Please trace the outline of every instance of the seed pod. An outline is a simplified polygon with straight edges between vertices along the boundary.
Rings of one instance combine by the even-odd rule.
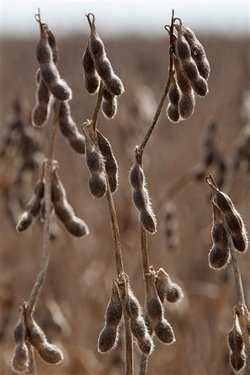
[[[98,90],[100,82],[100,80],[95,68],[95,64],[92,56],[89,49],[89,44],[88,44],[83,55],[82,59],[82,63],[84,70],[85,74],[85,78],[84,81],[86,90],[91,94],[93,94]]]
[[[178,88],[176,84],[175,78],[173,76],[172,81],[169,91],[168,98],[170,103],[177,107],[179,102],[180,97],[180,93]]]
[[[157,292],[158,295],[162,303],[164,302],[165,296],[171,284],[171,280],[169,276],[163,268],[160,268],[156,273],[155,285]]]
[[[194,111],[195,105],[195,97],[193,91],[191,91],[181,95],[178,110],[179,108],[179,113],[181,117],[181,118],[186,119],[190,118]]]
[[[16,231],[21,232],[27,229],[32,224],[35,217],[39,214],[41,206],[41,201],[44,195],[44,191],[45,185],[43,180],[39,180],[36,185],[34,191],[33,195],[27,205],[26,209],[19,219],[18,222],[16,226]]]
[[[20,316],[14,331],[15,350],[11,361],[11,365],[14,372],[24,372],[28,370],[30,360],[29,353],[27,346],[25,342],[26,334],[26,329],[23,318],[22,312],[21,311]]]
[[[155,216],[152,210],[150,209],[146,209],[148,210],[141,211],[140,214],[140,219],[141,223],[146,230],[150,233],[152,234],[156,233],[157,229],[157,225]]]
[[[196,64],[198,69],[201,76],[207,80],[208,80],[210,73],[210,67],[204,48],[197,38],[194,32],[189,28],[185,26],[182,27],[182,32],[184,37],[190,45],[192,56]]]
[[[207,82],[204,78],[200,76],[197,80],[191,81],[191,85],[193,89],[199,96],[203,96],[207,95],[208,91],[208,87]]]
[[[246,231],[243,220],[238,212],[235,208],[233,203],[228,195],[219,190],[213,183],[210,176],[207,181],[212,186],[215,191],[215,202],[218,206],[224,215],[226,224],[228,228],[231,233],[232,239],[235,247],[238,251],[242,252],[246,251],[248,244],[248,240]]]
[[[184,73],[182,67],[180,60],[175,56],[173,56],[174,61],[175,73],[176,81],[179,88],[182,93],[190,93],[192,90],[192,88],[189,80]]]
[[[243,338],[241,333],[237,328],[235,324],[234,324],[228,335],[228,343],[229,347],[234,354],[239,353],[241,353],[244,348],[244,343]]]
[[[222,249],[220,248],[214,245],[213,245],[209,253],[208,257],[209,267],[216,270],[219,270],[227,266],[231,258],[229,251],[230,250]]]
[[[106,178],[104,173],[99,174],[95,173],[93,173],[89,178],[89,186],[91,193],[94,198],[100,198],[104,196],[107,190]]]
[[[145,336],[145,337],[140,340],[137,341],[138,347],[140,348],[141,352],[145,354],[145,355],[149,355],[153,352],[154,348],[154,344],[152,338],[148,335]]]
[[[153,326],[155,327],[156,323],[162,320],[163,316],[163,307],[160,299],[158,295],[154,281],[151,275],[148,281],[148,288],[146,305],[147,313]]]
[[[173,106],[170,102],[167,107],[166,113],[169,120],[173,122],[178,122],[180,120],[180,116],[179,112],[178,107]]]
[[[166,112],[168,117],[170,121],[177,122],[179,121],[180,117],[178,106],[180,98],[180,93],[175,81],[175,79],[173,76],[171,85],[170,87],[168,96],[169,102]]]
[[[32,125],[35,127],[39,127],[44,125],[48,118],[49,114],[49,113],[50,92],[47,86],[43,80],[39,80],[41,81],[38,84],[38,86],[36,96],[36,105],[32,112]]]
[[[65,101],[60,103],[60,107],[58,119],[58,124],[62,134],[67,140],[72,148],[77,152],[81,154],[85,154],[85,138],[79,131],[71,115],[70,106],[68,102]]]
[[[103,98],[101,106],[102,111],[105,116],[110,119],[113,119],[117,112],[117,97],[112,94],[105,88],[104,87],[103,94]]]
[[[244,353],[238,354],[231,353],[230,356],[230,364],[232,368],[235,372],[239,372],[240,371],[245,367],[246,363],[246,357]]]
[[[154,331],[156,335],[159,339],[162,342],[169,345],[174,343],[176,340],[175,341],[175,336],[173,330],[171,326],[166,319],[163,319],[156,323],[156,324],[154,327]]]
[[[107,308],[105,321],[106,319],[106,325],[109,326],[117,327],[122,317],[122,307],[117,287],[114,281],[113,280],[112,291],[111,295]]]
[[[166,298],[168,302],[174,303],[180,300],[183,296],[183,292],[180,286],[179,285],[175,283],[171,283],[171,286],[167,289],[166,294]]]
[[[104,171],[104,160],[102,154],[95,146],[90,146],[88,143],[86,150],[86,160],[88,168],[91,173],[100,173]]]
[[[135,206],[139,211],[140,215],[140,220],[142,225],[149,233],[154,234],[156,230],[157,225],[155,216],[151,206],[148,191],[146,185],[146,181],[142,167],[136,160],[130,172],[130,182],[133,188],[133,202]]]
[[[107,138],[105,138],[97,129],[97,139],[99,147],[104,159],[105,168],[110,187],[111,192],[114,193],[116,190],[118,186],[118,166],[110,143]]]
[[[58,60],[58,51],[56,43],[56,41],[55,37],[53,33],[49,28],[48,30],[48,42],[52,50],[53,62],[56,64]]]
[[[176,46],[176,53],[178,58],[183,62],[191,59],[191,51],[190,47],[188,43],[184,37],[182,33],[181,27],[180,29],[179,27],[178,34],[178,35],[175,46]]]
[[[147,332],[147,327],[144,320],[142,316],[139,316],[135,319],[131,319],[131,329],[133,334],[136,338],[138,341],[142,339],[146,336]]]
[[[145,177],[144,172],[141,166],[137,163],[135,163],[132,168],[131,167],[129,178],[130,176],[130,182],[132,186],[135,190],[139,190],[144,185],[145,181]]]
[[[53,53],[51,48],[49,44],[49,40],[48,31],[47,25],[42,24],[40,30],[41,31],[40,36],[40,40],[37,46],[36,55],[38,60],[40,64],[40,69],[41,77],[45,82],[49,88],[51,92],[55,97],[57,99],[62,101],[71,99],[72,95],[71,89],[69,87],[66,82],[62,80],[57,69],[55,64],[53,61]]]
[[[141,307],[138,300],[135,296],[132,290],[129,287],[126,303],[126,310],[129,316],[134,318],[136,319],[141,315],[142,311],[141,312]]]
[[[17,345],[15,348],[14,354],[11,360],[11,366],[13,371],[18,373],[21,372],[25,372],[28,370],[29,366],[30,359],[29,356],[29,352],[26,344],[24,343]]]
[[[111,64],[106,55],[105,48],[103,43],[101,39],[98,35],[96,31],[94,23],[93,22],[91,29],[91,33],[89,41],[89,45],[90,51],[94,60],[96,70],[103,81],[107,90],[112,94],[116,96],[121,95],[124,91],[123,84],[119,77],[115,75]]]
[[[119,335],[118,334],[117,329],[112,326],[105,326],[101,332],[98,339],[98,352],[101,353],[105,353],[113,349],[114,349],[117,344]]]
[[[48,343],[47,339],[44,333],[40,327],[35,321],[28,313],[26,316],[26,318],[28,335],[30,344],[35,347],[41,358],[46,362],[52,364],[56,364],[60,363],[63,359],[63,355],[59,348],[58,348],[54,345]]]
[[[73,209],[67,201],[66,193],[58,174],[54,168],[52,175],[51,192],[51,197],[55,212],[57,216],[71,234],[75,236],[80,237],[87,235],[89,232],[87,224],[82,220],[76,216]]]

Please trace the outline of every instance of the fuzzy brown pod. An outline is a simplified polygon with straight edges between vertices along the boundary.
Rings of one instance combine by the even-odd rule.
[[[187,41],[191,49],[192,58],[193,58],[197,66],[198,70],[200,74],[204,79],[208,80],[208,79],[210,75],[210,65],[206,55],[205,49],[201,43],[197,38],[195,34],[190,28],[186,26],[182,26],[182,32],[184,37]]]
[[[52,364],[56,364],[60,363],[63,359],[63,354],[59,348],[55,345],[49,343],[43,331],[40,327],[35,321],[33,317],[28,313],[26,315],[27,332],[29,340],[29,343],[35,348],[42,359],[46,362]]]
[[[121,80],[114,72],[111,64],[106,54],[105,47],[103,42],[99,36],[96,31],[95,24],[94,19],[91,25],[91,34],[89,40],[89,48],[93,58],[95,65],[96,71],[103,81],[106,88],[110,93],[116,96],[120,95],[124,92],[124,88],[123,84]]]
[[[111,326],[105,326],[101,332],[98,338],[98,346],[97,346],[99,354],[100,353],[105,353],[115,348],[118,342],[119,334],[115,327]]]
[[[70,104],[66,101],[60,103],[60,106],[58,120],[58,124],[62,134],[67,140],[69,144],[72,148],[75,151],[80,154],[84,154],[85,152],[85,138],[79,131],[76,124],[73,119],[71,115]]]
[[[103,93],[103,97],[102,101],[101,106],[102,111],[106,118],[111,119],[113,119],[115,116],[117,112],[117,97],[111,93],[105,88],[104,87]]]
[[[113,281],[111,295],[106,311],[105,317],[105,321],[106,325],[116,327],[118,326],[122,317],[122,306],[118,290],[115,281]]]
[[[53,60],[53,52],[49,43],[48,27],[44,24],[41,24],[40,31],[40,40],[37,46],[36,53],[37,59],[40,65],[40,69],[41,77],[49,88],[50,91],[56,99],[63,101],[66,100],[70,100],[72,96],[72,92],[70,88],[65,81],[61,78],[56,66]]]
[[[236,250],[240,252],[246,252],[248,245],[248,239],[245,226],[243,221],[239,213],[236,209],[232,201],[228,195],[219,190],[214,181],[211,175],[207,177],[208,184],[212,187],[215,193],[214,201],[221,211],[223,215],[225,223],[230,234],[232,238],[233,244]]]
[[[18,321],[14,330],[14,336],[15,348],[13,356],[11,360],[11,366],[13,371],[17,373],[24,372],[28,370],[30,359],[28,348],[25,342],[26,336],[26,328],[24,322],[23,316],[23,312],[21,310],[20,315]]]
[[[46,84],[43,80],[39,80],[36,95],[36,105],[32,112],[32,116],[31,117],[32,121],[32,125],[35,127],[39,127],[43,126],[46,122],[49,116],[50,111],[49,107],[50,101],[50,92],[47,85]]]
[[[73,235],[77,237],[82,237],[88,234],[89,230],[87,224],[81,219],[76,216],[73,209],[67,201],[66,192],[60,179],[58,173],[56,169],[54,169],[52,174],[51,193],[51,197],[56,216],[57,216],[64,225],[67,230]]]
[[[135,160],[133,167],[131,168],[129,177],[133,192],[132,193],[133,202],[135,206],[139,212],[140,221],[142,225],[148,233],[154,234],[157,229],[157,225],[156,218],[153,211],[150,201],[148,190],[146,186],[146,181],[142,166]]]
[[[108,139],[98,130],[97,131],[97,139],[99,147],[100,150],[104,159],[105,168],[110,187],[111,192],[113,193],[117,190],[118,184],[118,167],[116,159],[113,152],[112,147]]]
[[[172,328],[172,327],[166,319],[163,319],[156,323],[156,324],[154,327],[154,331],[156,335],[162,343],[169,345],[174,343],[176,341],[173,329]]]
[[[89,46],[89,42],[84,52],[82,59],[82,63],[85,75],[84,82],[86,90],[91,94],[95,94],[98,89],[100,84],[100,79],[96,71],[95,66],[94,60],[90,51]]]
[[[174,77],[172,77],[172,81],[170,87],[168,97],[169,103],[167,107],[166,113],[169,120],[176,123],[177,122],[180,120],[180,116],[179,109],[180,93]]]
[[[29,228],[33,222],[34,218],[36,218],[38,215],[40,211],[41,207],[41,202],[43,198],[45,185],[43,179],[42,177],[37,183],[35,187],[34,192],[24,212],[19,219],[17,225],[16,224],[16,229],[19,233]]]
[[[158,294],[153,275],[148,275],[147,278],[147,291],[146,310],[147,314],[153,326],[154,327],[158,321],[159,323],[163,318],[164,315],[163,306]]]

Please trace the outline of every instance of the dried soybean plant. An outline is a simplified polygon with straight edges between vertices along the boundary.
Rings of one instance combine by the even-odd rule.
[[[229,361],[232,368],[236,373],[246,367],[246,373],[250,375],[250,315],[246,304],[241,277],[240,271],[237,258],[237,253],[246,253],[248,246],[248,239],[245,226],[242,218],[229,196],[220,190],[216,184],[211,174],[207,178],[207,183],[213,189],[214,195],[212,199],[213,215],[213,224],[211,233],[213,245],[209,253],[208,259],[209,265],[212,269],[219,270],[227,267],[231,263],[234,271],[236,292],[237,296],[237,305],[233,310],[233,326],[228,335],[228,343],[230,351]]]
[[[111,293],[105,315],[105,324],[99,336],[97,345],[99,353],[105,353],[115,348],[118,342],[120,325],[122,317],[124,318],[125,333],[126,341],[126,374],[134,374],[133,351],[133,336],[136,340],[140,351],[149,355],[153,349],[153,343],[150,337],[147,326],[144,320],[139,302],[134,295],[131,288],[128,277],[124,270],[121,241],[119,228],[113,195],[116,191],[118,186],[118,166],[110,142],[97,127],[97,121],[100,110],[106,118],[113,119],[117,112],[117,106],[118,98],[124,91],[123,83],[115,73],[106,53],[104,44],[97,32],[95,22],[95,16],[91,13],[86,15],[90,28],[90,34],[86,48],[83,54],[82,63],[84,71],[84,82],[86,90],[90,94],[98,93],[95,108],[91,119],[86,121],[83,125],[83,131],[86,141],[86,163],[90,174],[89,181],[89,188],[91,193],[94,198],[101,198],[106,196],[108,207],[111,227],[114,243],[114,251],[117,275],[113,279]]]
[[[64,225],[70,234],[78,237],[82,237],[88,234],[88,228],[85,222],[76,216],[73,209],[68,202],[65,189],[58,174],[58,163],[54,158],[54,153],[57,129],[58,126],[72,148],[82,155],[85,151],[85,138],[79,131],[71,116],[68,100],[72,97],[71,90],[65,81],[61,78],[57,68],[58,55],[55,38],[48,25],[42,22],[39,13],[35,17],[40,27],[40,39],[36,51],[36,56],[39,63],[39,69],[36,74],[37,90],[37,103],[32,113],[32,121],[34,126],[41,127],[48,121],[51,109],[53,113],[47,157],[43,162],[39,178],[34,188],[34,192],[16,226],[17,232],[22,232],[31,226],[40,213],[43,217],[43,250],[38,273],[28,301],[24,301],[20,306],[19,317],[14,333],[15,349],[12,359],[12,368],[14,372],[28,372],[32,374],[37,374],[34,349],[44,361],[50,364],[57,364],[62,361],[63,355],[60,349],[48,342],[45,334],[34,318],[38,297],[42,288],[48,268],[50,251],[50,232],[51,216],[54,210],[57,217]]]
[[[164,344],[174,344],[175,338],[172,327],[164,316],[164,312],[163,303],[165,299],[171,302],[177,302],[182,296],[182,290],[177,284],[173,283],[165,270],[161,268],[156,272],[153,266],[150,266],[147,233],[155,234],[157,230],[157,221],[150,200],[142,161],[145,148],[157,123],[167,97],[169,102],[166,112],[168,119],[172,122],[177,122],[188,119],[193,114],[195,106],[195,93],[200,96],[205,96],[208,92],[208,86],[207,82],[210,72],[210,67],[203,47],[191,29],[183,25],[180,19],[174,17],[174,11],[172,11],[171,25],[164,26],[168,33],[170,41],[169,54],[169,65],[167,79],[157,108],[151,125],[147,131],[140,146],[136,146],[135,153],[134,163],[130,171],[130,183],[132,187],[132,194],[133,202],[139,213],[139,219],[141,226],[141,251],[144,277],[145,281],[146,303],[146,310],[145,314],[148,327],[152,336],[153,332]],[[140,375],[146,374],[147,368],[148,357],[145,353],[141,358],[140,369]]]

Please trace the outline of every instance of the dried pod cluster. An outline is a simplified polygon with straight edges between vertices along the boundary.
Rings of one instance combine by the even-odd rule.
[[[179,229],[178,222],[176,216],[176,208],[174,204],[172,203],[168,203],[165,208],[164,221],[164,231],[166,240],[167,248],[169,252],[176,252],[179,248],[180,244]]]
[[[230,247],[233,246],[238,252],[246,252],[248,245],[248,239],[244,223],[240,215],[229,196],[218,189],[211,175],[207,177],[207,182],[214,191],[215,194],[212,202],[214,215],[214,222],[212,232],[213,246],[209,254],[209,263],[212,268],[219,269],[225,266],[230,261]]]
[[[133,293],[129,285],[127,275],[119,276],[113,280],[111,295],[105,314],[105,325],[100,334],[98,340],[98,352],[104,353],[114,349],[118,341],[118,331],[124,308],[130,320],[131,330],[141,352],[148,355],[153,351],[154,345],[146,324],[142,314],[142,310],[138,300]]]
[[[126,310],[131,322],[131,329],[133,334],[137,341],[137,344],[141,352],[146,355],[150,355],[154,348],[154,344],[149,332],[147,325],[142,314],[142,310],[138,300],[137,299],[134,294],[130,287],[128,286],[126,302]]]
[[[155,274],[155,284],[158,295],[163,304],[165,300],[171,303],[174,303],[180,301],[183,297],[183,292],[180,286],[176,283],[172,282],[171,278],[163,268],[160,268]]]
[[[54,210],[56,215],[66,228],[73,236],[80,237],[87,235],[89,232],[88,228],[85,222],[81,219],[76,216],[73,209],[70,205],[67,200],[66,193],[62,183],[59,177],[58,172],[54,165],[52,173],[51,190],[51,198]],[[29,228],[40,212],[43,217],[42,208],[44,208],[43,202],[45,186],[44,175],[42,174],[35,187],[34,193],[32,197],[28,203],[26,209],[20,217],[16,226],[16,231],[21,232]]]
[[[232,368],[235,372],[239,372],[240,371],[244,368],[246,363],[245,348],[244,341],[242,335],[242,333],[240,329],[237,315],[235,315],[235,320],[233,325],[228,335],[228,345],[230,350],[229,361]]]
[[[158,293],[155,281],[155,276],[154,272],[149,273],[151,274],[146,275],[147,289],[146,311],[147,323],[151,332],[154,332],[161,342],[167,344],[171,344],[175,342],[175,338],[173,330],[171,326],[167,320],[164,316],[164,312],[163,303]],[[163,295],[167,296],[164,292],[163,294],[161,289],[160,294],[163,299]]]
[[[174,50],[172,55],[174,66],[174,76],[172,79],[168,97],[169,103],[166,112],[169,120],[176,123],[176,122],[190,118],[194,111],[195,105],[195,93],[200,96],[205,96],[208,92],[208,87],[207,83],[210,73],[210,66],[204,48],[191,29],[183,25],[179,19],[180,24],[175,23],[174,25],[177,31],[177,37],[174,38]]]
[[[90,27],[90,35],[87,46],[83,55],[82,62],[85,76],[84,79],[85,87],[90,94],[92,94],[96,92],[100,86],[101,81],[103,86],[101,109],[104,115],[108,118],[112,119],[115,115],[117,111],[117,96],[121,95],[124,91],[124,87],[120,78],[114,73],[113,68],[106,54],[105,47],[103,42],[96,31],[95,22],[95,18],[93,14],[88,14],[87,16]]]
[[[157,229],[157,225],[156,220],[151,204],[148,191],[146,184],[146,180],[142,166],[135,158],[134,164],[131,169],[129,177],[130,181],[133,191],[133,202],[135,206],[139,212],[140,216],[140,221],[142,225],[149,233],[154,234]]]
[[[27,344],[32,345],[36,350],[40,357],[46,362],[52,364],[56,364],[60,363],[63,359],[63,354],[59,348],[55,345],[49,343],[43,331],[39,325],[35,321],[31,313],[27,311],[26,303],[22,307],[20,312],[20,316],[14,331],[14,335],[15,349],[13,357],[11,362],[13,371],[18,373],[28,371],[30,363],[30,355]]]
[[[115,348],[118,341],[119,334],[118,329],[119,324],[122,317],[122,305],[119,294],[115,279],[113,281],[111,295],[108,304],[105,315],[105,325],[100,334],[98,340],[98,351],[101,353],[105,353]]]

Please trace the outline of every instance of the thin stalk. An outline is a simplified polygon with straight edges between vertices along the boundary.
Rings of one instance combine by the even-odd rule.
[[[49,144],[48,157],[45,163],[45,191],[44,195],[45,205],[45,215],[43,229],[43,251],[38,273],[33,287],[28,301],[27,310],[31,314],[34,310],[36,305],[37,299],[42,288],[46,275],[48,267],[49,262],[50,250],[50,229],[51,207],[51,181],[53,164],[55,144],[56,142],[56,136],[58,117],[60,106],[60,102],[56,101],[54,109],[54,115],[52,125],[51,135],[49,139]]]
[[[121,245],[119,228],[116,211],[112,194],[109,185],[107,180],[107,194],[106,192],[110,221],[111,229],[114,242],[114,249],[117,272],[117,276],[124,272],[122,253]]]
[[[171,23],[169,30],[170,39],[169,58],[169,63],[168,76],[166,82],[164,86],[160,100],[154,116],[152,122],[152,123],[147,131],[141,144],[139,147],[140,153],[142,158],[143,153],[146,146],[158,121],[164,105],[166,99],[169,91],[173,75],[174,74],[173,63],[172,53],[173,49],[173,35],[174,25],[173,27],[174,21],[174,10],[172,10],[172,14]]]
[[[173,35],[174,27],[174,10],[172,10],[171,24],[169,28],[170,43],[169,54],[169,66],[167,79],[164,86],[156,111],[151,124],[146,133],[140,146],[135,148],[135,157],[138,163],[142,165],[142,159],[143,153],[148,142],[159,119],[165,102],[170,88],[174,72],[174,68],[172,55],[173,51],[174,43]],[[144,277],[144,281],[146,296],[148,291],[148,278],[147,276],[150,272],[149,262],[147,234],[144,228],[141,225],[141,253],[143,269]],[[139,375],[146,375],[147,371],[148,361],[148,356],[144,354],[141,357],[140,364]]]
[[[143,269],[144,278],[145,290],[147,296],[148,290],[148,279],[147,275],[150,271],[149,264],[148,245],[148,241],[147,234],[145,230],[141,224],[141,253]],[[142,354],[141,357],[140,362],[139,375],[144,375],[147,373],[148,359],[148,355]]]
[[[121,242],[120,237],[120,233],[116,210],[112,194],[110,188],[107,176],[106,175],[107,187],[106,197],[107,199],[108,207],[111,229],[114,242],[114,251],[116,267],[117,274],[118,276],[124,273],[124,268],[123,263]],[[125,304],[123,304],[123,312],[125,329],[126,351],[126,360],[125,371],[126,375],[133,375],[134,371],[133,356],[133,337],[130,324],[130,319],[126,311]],[[98,95],[94,111],[90,123],[92,135],[94,143],[98,146],[98,143],[96,135],[97,124],[98,116],[100,111],[103,94],[104,85],[101,83],[99,88]]]
[[[229,241],[229,248],[231,256],[231,262],[233,267],[235,280],[235,283],[237,298],[238,305],[245,305],[245,297],[242,282],[241,275],[235,251],[230,234],[229,235],[228,237]]]

